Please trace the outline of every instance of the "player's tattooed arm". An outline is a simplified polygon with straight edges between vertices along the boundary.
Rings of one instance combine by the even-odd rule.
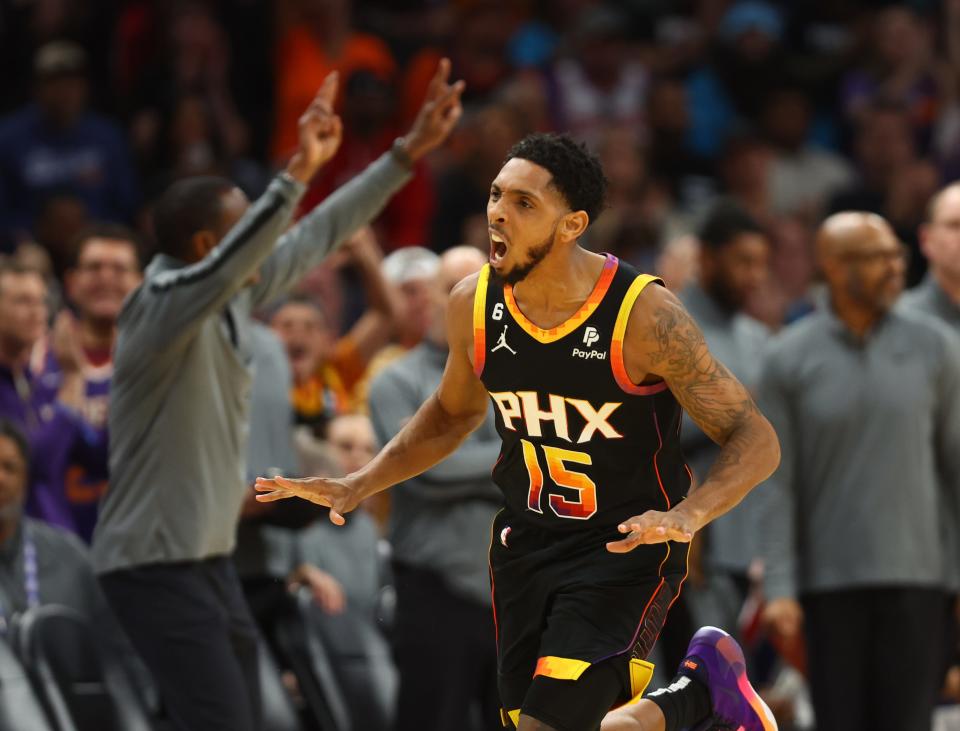
[[[637,300],[628,325],[625,358],[628,374],[638,382],[652,382],[662,379],[695,423],[721,447],[719,457],[699,486],[671,512],[684,519],[684,527],[693,532],[733,507],[755,486],[772,474],[779,462],[779,446],[774,429],[758,409],[746,388],[710,351],[699,327],[677,298],[667,290],[658,286],[647,286]]]

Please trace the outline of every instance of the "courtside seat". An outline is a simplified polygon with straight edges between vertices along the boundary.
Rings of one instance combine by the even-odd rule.
[[[280,671],[265,641],[260,640],[259,645],[259,669],[263,722],[262,727],[264,731],[301,731],[301,725],[298,719],[296,710],[289,694],[281,681]]]
[[[151,725],[148,715],[133,686],[118,661],[97,645],[96,634],[88,621],[74,609],[58,605],[42,605],[22,614],[11,628],[12,643],[57,731],[150,731]]]
[[[308,634],[316,636],[326,651],[337,682],[343,693],[354,729],[369,731],[390,731],[393,725],[399,681],[388,643],[372,619],[348,611],[335,615],[326,614],[316,605],[309,592],[302,592],[297,596],[301,611],[306,621]]]
[[[0,731],[53,731],[40,703],[34,693],[28,674],[7,643],[0,639]]]

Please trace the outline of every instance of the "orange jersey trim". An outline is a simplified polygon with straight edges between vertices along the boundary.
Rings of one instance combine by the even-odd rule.
[[[605,295],[617,271],[619,263],[618,259],[608,253],[602,272],[593,289],[578,311],[564,322],[554,328],[543,329],[528,319],[522,312],[516,302],[512,286],[507,284],[503,287],[504,298],[507,308],[514,319],[526,332],[539,342],[547,344],[559,340],[572,332],[593,314]]]
[[[485,363],[486,346],[485,321],[486,298],[490,272],[490,264],[485,264],[480,271],[474,298],[473,318],[474,340],[474,371],[478,377],[482,375]]]
[[[630,314],[636,300],[645,287],[652,282],[662,283],[661,279],[652,275],[640,274],[632,283],[623,299],[615,324],[611,347],[611,365],[614,377],[617,383],[623,391],[636,395],[652,395],[668,389],[666,383],[662,381],[658,383],[647,385],[639,385],[632,382],[627,373],[623,356],[623,343]]]

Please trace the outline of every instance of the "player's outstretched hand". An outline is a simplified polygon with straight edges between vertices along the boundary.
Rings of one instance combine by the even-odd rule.
[[[329,518],[335,525],[343,525],[345,521],[344,514],[354,509],[359,501],[355,496],[355,491],[348,478],[331,478],[315,477],[294,479],[278,476],[272,478],[258,477],[254,487],[259,494],[255,498],[260,502],[270,502],[293,497],[298,497],[330,508]]]
[[[443,143],[454,127],[462,114],[461,95],[465,87],[465,82],[461,80],[452,85],[448,83],[451,66],[449,59],[445,58],[440,61],[437,70],[428,87],[426,97],[409,132],[404,136],[403,143],[406,152],[414,162]]]
[[[336,152],[342,140],[342,122],[333,109],[337,91],[339,77],[337,72],[331,72],[326,78],[309,106],[299,118],[298,127],[298,149],[287,166],[287,171],[292,177],[305,184],[309,183],[316,173]]]
[[[689,518],[673,511],[648,511],[641,515],[632,517],[618,526],[619,532],[628,534],[624,539],[607,543],[607,549],[612,552],[619,553],[629,552],[639,545],[661,543],[668,541],[691,542],[696,529]]]

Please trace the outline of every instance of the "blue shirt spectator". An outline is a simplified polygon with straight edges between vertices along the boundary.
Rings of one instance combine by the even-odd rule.
[[[115,124],[89,111],[85,51],[72,43],[54,42],[41,47],[35,58],[35,101],[0,122],[0,232],[9,242],[25,238],[44,200],[52,194],[68,192],[81,199],[94,217],[101,220],[127,221],[131,219],[138,199],[137,184],[123,133]]]

